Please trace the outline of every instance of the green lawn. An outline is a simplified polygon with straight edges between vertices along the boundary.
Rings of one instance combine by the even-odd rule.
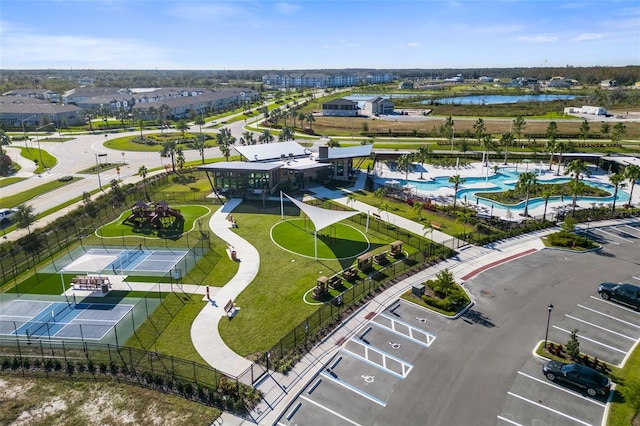
[[[3,188],[18,182],[25,180],[27,178],[13,177],[9,177],[1,179],[0,180],[0,188]]]
[[[317,257],[331,259],[357,256],[367,251],[369,246],[366,236],[355,228],[344,223],[337,223],[326,229],[321,230],[318,234],[317,243]],[[314,244],[313,225],[307,219],[289,219],[275,225],[272,229],[272,237],[274,241],[285,249],[300,255],[315,257]]]
[[[32,199],[40,195],[67,185],[81,179],[79,178],[73,178],[73,180],[65,182],[56,181],[50,181],[40,185],[28,191],[10,196],[0,198],[0,202],[3,207],[11,208],[27,202]]]
[[[130,223],[123,222],[132,214],[132,210],[127,210],[122,213],[118,219],[102,227],[97,230],[98,235],[107,238],[123,238],[121,237],[131,238],[154,235],[158,232],[152,226],[140,228],[135,227]],[[179,210],[184,217],[184,223],[182,227],[182,232],[194,229],[195,223],[209,214],[211,210],[204,206],[192,205],[169,205],[172,209]]]
[[[41,173],[45,172],[45,167],[50,168],[54,167],[57,163],[57,159],[44,150],[36,148],[24,148],[20,147],[21,152],[21,156],[31,161],[38,160],[38,166],[34,173]]]
[[[221,336],[228,346],[241,355],[245,356],[268,349],[294,327],[316,310],[318,306],[311,306],[303,302],[304,294],[315,285],[318,277],[322,275],[330,276],[352,265],[354,258],[342,260],[316,260],[285,251],[271,241],[271,227],[280,221],[280,207],[278,203],[270,203],[263,209],[261,205],[244,202],[232,213],[238,224],[236,232],[256,247],[260,255],[260,268],[256,278],[234,301],[241,309],[236,317],[230,321],[222,321],[218,324]],[[367,236],[371,243],[371,251],[384,251],[394,239],[374,232],[370,229]],[[304,222],[298,210],[290,206],[285,206],[285,219],[295,219]],[[293,235],[286,244],[297,244]],[[311,250],[312,239],[307,239],[307,250]],[[217,300],[217,304],[225,304],[228,300]],[[243,252],[238,252],[238,258],[242,261]],[[413,249],[405,245],[405,250]],[[363,232],[365,229],[355,226]]]

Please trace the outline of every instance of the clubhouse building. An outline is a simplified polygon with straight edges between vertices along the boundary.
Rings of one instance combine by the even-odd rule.
[[[304,189],[309,182],[325,183],[331,180],[345,181],[354,177],[360,165],[353,162],[363,161],[372,154],[372,145],[363,145],[341,148],[320,147],[319,152],[315,153],[295,142],[294,141],[276,143],[239,146],[235,147],[244,161],[211,163],[197,167],[206,172],[212,185],[215,195],[220,196],[250,199],[260,199],[269,196],[279,190]]]

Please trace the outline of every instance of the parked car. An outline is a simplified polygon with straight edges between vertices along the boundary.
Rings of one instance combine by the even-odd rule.
[[[12,209],[2,208],[4,209],[0,209],[0,222],[3,223],[11,221],[13,217],[14,217],[16,213],[16,209]]]
[[[557,361],[551,360],[543,363],[542,371],[546,378],[552,381],[561,381],[585,390],[589,396],[606,395],[610,392],[611,382],[609,378],[593,369],[584,365],[573,363],[564,363]]]
[[[632,284],[627,283],[617,284],[618,283],[602,282],[598,288],[598,292],[603,299],[607,300],[611,299],[636,308],[636,310],[640,310],[640,287]]]

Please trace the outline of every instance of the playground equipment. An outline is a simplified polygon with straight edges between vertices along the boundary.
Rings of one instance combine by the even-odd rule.
[[[142,201],[137,201],[132,207],[132,214],[124,220],[125,223],[130,223],[135,226],[142,227],[149,224],[158,229],[165,229],[171,227],[176,220],[184,221],[184,217],[179,210],[172,209],[165,201],[153,202],[147,204]]]

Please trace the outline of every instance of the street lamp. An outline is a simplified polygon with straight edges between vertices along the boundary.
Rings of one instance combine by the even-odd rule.
[[[99,162],[99,158],[102,157],[107,157],[107,154],[105,153],[101,154],[96,154],[96,167],[98,179],[99,187],[100,190],[102,190],[101,180],[100,175],[101,162]]]
[[[544,348],[546,351],[548,338],[548,334],[550,319],[551,311],[552,311],[554,307],[552,304],[548,304],[547,309],[548,307],[548,316],[546,329],[544,345]]]
[[[25,139],[25,148],[26,146],[26,140],[27,138],[25,125],[25,121],[27,121],[30,119],[39,116],[36,114],[34,115],[32,115],[26,118],[21,120],[22,122],[23,131],[23,135]]]
[[[455,133],[455,128],[456,127],[452,126],[451,131],[451,153],[453,153],[453,148]]]
[[[126,165],[125,158],[125,152],[121,152],[121,153],[123,160],[123,165]]]
[[[591,219],[590,215],[587,219],[587,224],[586,237],[588,241],[589,235],[589,231]]]

